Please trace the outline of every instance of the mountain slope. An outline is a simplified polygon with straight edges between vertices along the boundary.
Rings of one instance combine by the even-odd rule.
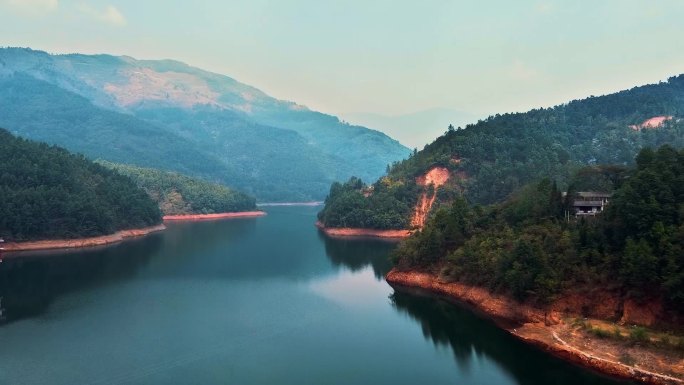
[[[102,161],[96,161],[100,164],[130,178],[156,202],[164,215],[208,214],[238,212],[256,210],[255,199],[227,187],[188,177],[181,174]]]
[[[641,303],[662,301],[671,310],[684,314],[684,266],[682,259],[684,244],[684,150],[678,150],[666,145],[657,150],[643,149],[636,158],[636,168],[621,171],[614,180],[614,193],[604,212],[591,220],[566,218],[566,212],[572,209],[572,191],[565,200],[560,190],[548,178],[526,186],[501,204],[476,209],[467,205],[463,199],[457,199],[451,206],[440,209],[424,228],[402,244],[394,254],[395,262],[399,268],[436,271],[449,281],[456,281],[508,294],[519,300],[533,300],[546,305],[568,291],[597,287],[620,293],[624,300],[636,300]],[[670,316],[659,306],[643,306],[656,313],[656,319]]]
[[[254,88],[222,75],[214,74],[171,60],[151,61],[105,55],[53,55],[27,49],[8,48],[0,50],[0,81],[4,90],[0,93],[0,123],[17,133],[59,144],[95,157],[176,171],[237,187],[256,196],[260,200],[295,200],[322,199],[330,183],[356,174],[368,179],[380,177],[387,165],[408,155],[408,149],[380,132],[342,123],[335,117],[316,112],[294,103],[275,99]],[[96,144],[101,130],[109,137],[121,142],[119,148],[107,148]],[[80,126],[87,136],[73,135],[70,126]],[[154,139],[141,148],[141,132]],[[49,85],[53,99],[40,101]],[[60,116],[61,109],[74,111],[74,115]],[[82,122],[78,114],[92,116]],[[78,101],[78,112],[69,104]]]
[[[670,144],[677,148],[684,146],[684,76],[670,78],[668,82],[639,87],[609,95],[579,100],[551,108],[534,110],[524,113],[496,115],[460,130],[451,130],[405,161],[393,165],[388,175],[377,182],[369,189],[353,180],[343,185],[334,184],[320,217],[324,225],[331,227],[409,228],[414,209],[422,194],[430,194],[431,185],[420,186],[418,182],[434,169],[445,168],[449,173],[448,182],[436,190],[436,205],[450,201],[462,194],[472,203],[487,204],[500,201],[525,184],[542,177],[549,177],[562,183],[567,181],[572,171],[584,165],[599,164],[629,164],[641,147]],[[651,127],[647,122],[655,116],[659,126]]]
[[[0,236],[9,242],[30,240],[86,237],[110,234],[120,230],[150,226],[161,222],[160,212],[153,201],[129,179],[77,155],[71,154],[64,149],[15,137],[0,128]]]

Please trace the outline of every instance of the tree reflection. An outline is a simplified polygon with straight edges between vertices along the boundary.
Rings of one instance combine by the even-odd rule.
[[[0,325],[25,318],[43,314],[53,301],[66,293],[90,287],[105,285],[110,282],[127,278],[131,276],[148,262],[160,247],[162,240],[159,235],[154,234],[145,238],[106,247],[67,252],[63,251],[57,252],[53,251],[6,257],[0,265],[0,295],[3,312]]]
[[[375,276],[378,280],[383,279],[385,275],[392,267],[389,257],[390,252],[396,247],[397,243],[394,241],[389,241],[378,239],[355,238],[353,239],[333,238],[319,232],[319,236],[324,242],[326,254],[334,266],[343,266],[349,268],[353,273],[371,265]]]
[[[449,348],[453,353],[454,358],[463,373],[468,373],[474,360],[485,357],[496,362],[513,378],[520,384],[556,384],[560,385],[629,384],[602,377],[559,360],[519,341],[492,323],[477,316],[470,310],[442,299],[430,297],[421,291],[404,288],[395,288],[395,292],[390,297],[392,305],[398,312],[406,314],[420,324],[424,337],[438,346]]]

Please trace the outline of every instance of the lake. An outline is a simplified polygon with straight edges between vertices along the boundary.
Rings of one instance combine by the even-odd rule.
[[[268,207],[268,217],[168,225],[167,231],[106,248],[68,252],[52,252],[5,259],[0,265],[0,384],[457,384],[461,385],[488,384],[619,384],[611,380],[560,361],[518,341],[466,309],[439,299],[405,291],[395,292],[382,278],[391,266],[386,258],[396,244],[380,240],[329,240],[313,226],[318,207]]]

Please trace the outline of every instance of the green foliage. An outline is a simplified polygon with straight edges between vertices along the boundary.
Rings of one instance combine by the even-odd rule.
[[[602,339],[606,339],[614,336],[614,334],[599,327],[594,327],[589,330],[591,334],[598,338]]]
[[[503,203],[483,208],[469,208],[462,199],[453,203],[451,209],[441,208],[427,223],[424,228],[402,243],[393,256],[395,262],[400,268],[439,269],[446,278],[505,292],[521,300],[533,300],[543,303],[551,301],[559,294],[571,287],[601,283],[619,287],[629,296],[636,299],[664,297],[671,310],[684,313],[684,150],[677,151],[667,145],[655,151],[645,149],[637,156],[637,169],[619,172],[620,177],[613,180],[615,192],[605,213],[595,218],[566,220],[565,215],[570,198],[563,199],[555,184],[546,179],[524,187]]]
[[[662,83],[639,87],[609,95],[578,100],[551,108],[533,110],[523,113],[496,115],[461,129],[450,130],[405,161],[393,164],[388,174],[393,183],[407,183],[435,166],[445,167],[451,171],[450,187],[457,191],[462,191],[467,200],[474,204],[489,204],[502,201],[527,184],[545,177],[551,178],[564,187],[569,186],[576,191],[613,189],[616,182],[641,148],[669,144],[677,148],[684,147],[684,121],[676,118],[684,115],[684,74]],[[676,117],[657,129],[635,130],[630,127],[652,117],[663,115]],[[571,179],[576,170],[588,166],[595,166],[576,178]],[[439,197],[441,202],[450,202],[453,196]],[[408,196],[405,203],[417,198]],[[615,166],[596,166],[608,163]],[[368,205],[359,199],[359,204]]]
[[[389,180],[381,180],[370,188],[357,178],[352,178],[347,182],[343,184],[336,182],[332,184],[324,209],[318,215],[319,220],[330,227],[352,227],[386,229],[404,229],[410,227],[410,216],[412,212],[418,187],[415,183],[401,183],[391,184]]]
[[[646,328],[638,326],[635,326],[631,328],[629,337],[631,341],[636,342],[649,342],[650,338],[646,329]]]
[[[256,209],[255,199],[247,195],[233,190],[224,186],[188,177],[181,174],[102,161],[97,161],[102,165],[130,178],[140,187],[146,191],[159,206],[164,215],[195,214],[203,214],[247,211]]]
[[[109,234],[124,229],[143,227],[160,223],[161,219],[159,210],[151,199],[129,179],[90,161],[79,155],[73,155],[63,149],[14,137],[7,131],[0,129],[0,237],[10,241],[19,241],[62,238],[71,238]]]

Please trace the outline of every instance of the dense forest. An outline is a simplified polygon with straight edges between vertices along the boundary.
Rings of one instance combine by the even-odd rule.
[[[409,227],[411,214],[416,203],[420,188],[412,178],[402,183],[392,182],[391,178],[384,178],[374,185],[372,190],[357,178],[352,178],[345,183],[334,182],[331,187],[323,209],[318,215],[318,219],[328,227],[348,227],[390,229],[404,229]]]
[[[72,154],[64,149],[15,137],[5,130],[0,129],[0,236],[7,241],[74,238],[110,234],[119,230],[144,227],[161,223],[160,211],[152,200],[128,178],[86,159],[82,156]]]
[[[97,161],[102,165],[130,178],[140,187],[145,190],[154,201],[158,203],[159,207],[164,215],[199,214],[204,214],[234,212],[254,210],[256,208],[255,199],[245,194],[233,190],[225,186],[212,183],[175,173],[102,161]]]
[[[437,165],[447,168],[452,176],[451,181],[438,190],[438,203],[449,202],[462,195],[472,204],[489,204],[501,201],[526,184],[544,177],[551,177],[562,186],[567,186],[572,175],[581,167],[599,164],[632,165],[634,157],[641,148],[669,144],[676,148],[684,147],[684,75],[680,75],[661,83],[639,87],[609,95],[578,100],[551,108],[493,116],[461,129],[450,127],[446,133],[406,160],[389,166],[387,175],[368,187],[356,179],[344,184],[333,184],[319,219],[328,227],[341,227],[406,228],[410,222],[411,208],[422,189],[416,186],[415,179]],[[642,128],[638,126],[647,120],[659,116],[666,117],[660,127]],[[368,199],[362,198],[370,192]]]
[[[591,167],[578,173],[565,197],[554,182],[547,179],[523,187],[503,203],[489,206],[471,206],[462,198],[456,199],[450,206],[440,208],[421,230],[401,244],[393,256],[395,264],[401,269],[415,269],[432,271],[445,279],[486,287],[493,291],[509,294],[518,299],[547,303],[566,290],[589,285],[621,289],[626,296],[637,299],[664,298],[671,309],[684,313],[684,151],[664,146],[655,151],[645,148],[637,155],[635,169]],[[595,217],[567,217],[576,189],[582,182],[586,188],[611,182],[616,189],[605,212]]]

